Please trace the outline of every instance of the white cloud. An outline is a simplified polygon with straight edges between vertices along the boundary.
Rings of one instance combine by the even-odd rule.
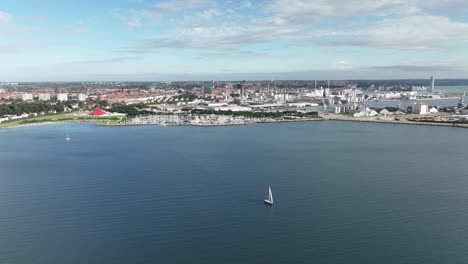
[[[379,23],[372,25],[367,32],[363,31],[358,32],[363,38],[368,38],[371,44],[375,44],[376,46],[402,48],[412,47],[417,48],[432,48],[441,47],[445,45],[450,45],[450,42],[465,38],[468,34],[468,24],[453,21],[446,17],[427,15],[420,15],[394,19],[387,19]]]
[[[300,40],[311,45],[356,46],[379,48],[412,49],[425,49],[440,48],[452,41],[463,40],[467,33],[468,23],[457,22],[443,16],[431,15],[425,12],[424,5],[418,0],[319,0],[312,1],[304,0],[291,1],[287,0],[272,0],[261,2],[259,10],[264,11],[262,15],[235,11],[241,7],[249,7],[253,5],[249,0],[239,3],[226,2],[222,5],[211,0],[161,1],[144,10],[136,11],[140,16],[127,21],[128,26],[133,27],[142,26],[142,19],[153,18],[173,14],[168,33],[148,38],[132,46],[137,49],[184,48],[234,49],[253,44],[269,42],[277,40]],[[339,22],[330,27],[321,23],[337,18],[348,18],[347,22]],[[179,12],[190,9],[190,13]]]
[[[8,13],[1,11],[0,12],[0,24],[5,23],[7,23],[11,21],[12,17],[12,15]]]
[[[416,15],[412,16],[391,18],[387,18],[381,21],[369,24],[357,24],[352,27],[339,32],[335,32],[336,38],[331,40],[317,41],[318,45],[341,46],[359,46],[377,48],[416,49],[429,49],[442,48],[453,44],[460,40],[467,39],[468,33],[468,24],[453,21],[446,17],[429,15]]]
[[[217,4],[216,0],[166,0],[154,4],[148,5],[144,8],[140,9],[131,9],[129,10],[116,8],[111,11],[112,15],[124,23],[127,27],[132,28],[140,27],[146,24],[150,25],[154,25],[162,19],[176,15],[181,12],[189,11],[193,12],[198,11],[205,11],[212,7],[216,6]]]
[[[340,70],[348,70],[353,68],[353,66],[350,61],[344,60],[340,60],[342,61],[338,61],[331,66],[334,68]]]
[[[378,16],[410,14],[419,12],[420,8],[411,4],[411,0],[325,0],[316,0],[312,1],[306,0],[298,0],[294,1],[286,0],[271,0],[265,2],[264,6],[266,11],[271,13],[275,16],[298,23],[316,23],[331,18],[339,18],[353,16],[357,16],[362,17],[370,15]]]
[[[466,15],[468,12],[468,1],[464,0],[418,0],[416,4],[426,9],[432,13],[438,14],[461,15]]]
[[[172,0],[170,1],[163,1],[155,4],[150,7],[152,8],[150,8],[152,12],[163,13],[171,13],[183,10],[186,10],[199,8],[214,3],[214,1],[208,0]]]
[[[318,36],[326,32],[322,31],[306,31],[304,28],[291,25],[279,18],[273,17],[258,17],[252,14],[248,15],[243,13],[234,11],[236,3],[231,6],[227,5],[220,7],[211,7],[189,13],[173,20],[173,24],[168,33],[156,35],[134,44],[131,48],[143,50],[149,50],[163,48],[184,48],[229,49],[236,49],[246,45],[269,42],[280,39],[302,39],[306,37]]]
[[[175,13],[184,11],[189,10],[193,10],[206,8],[210,6],[216,5],[216,0],[170,0],[168,1],[162,1],[152,5],[148,8],[134,12],[134,16],[148,19],[151,21],[157,20]]]

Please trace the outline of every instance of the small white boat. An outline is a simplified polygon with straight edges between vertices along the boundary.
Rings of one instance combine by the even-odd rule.
[[[68,135],[67,134],[65,140],[68,141],[72,140],[70,139],[72,138]]]
[[[268,199],[264,200],[265,204],[272,205],[273,205],[273,198],[271,188],[269,185],[269,192]]]

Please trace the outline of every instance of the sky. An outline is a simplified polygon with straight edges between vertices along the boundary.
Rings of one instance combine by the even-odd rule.
[[[463,0],[224,0],[14,0],[0,0],[0,81],[140,81],[292,79],[322,80],[365,79],[397,79],[428,78],[433,75],[437,78],[468,78],[468,1]]]

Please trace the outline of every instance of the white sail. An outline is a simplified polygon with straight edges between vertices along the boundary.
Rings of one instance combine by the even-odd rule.
[[[273,198],[271,188],[269,185],[268,196],[268,198],[264,200],[265,203],[271,205],[273,204]]]
[[[272,204],[273,202],[273,198],[271,188],[269,185],[269,195],[268,199]]]

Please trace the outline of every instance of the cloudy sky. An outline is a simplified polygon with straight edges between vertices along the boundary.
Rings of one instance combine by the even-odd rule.
[[[0,81],[131,80],[246,79],[364,79],[427,78],[431,75],[441,78],[468,78],[468,0],[230,0],[46,0],[0,0]]]

